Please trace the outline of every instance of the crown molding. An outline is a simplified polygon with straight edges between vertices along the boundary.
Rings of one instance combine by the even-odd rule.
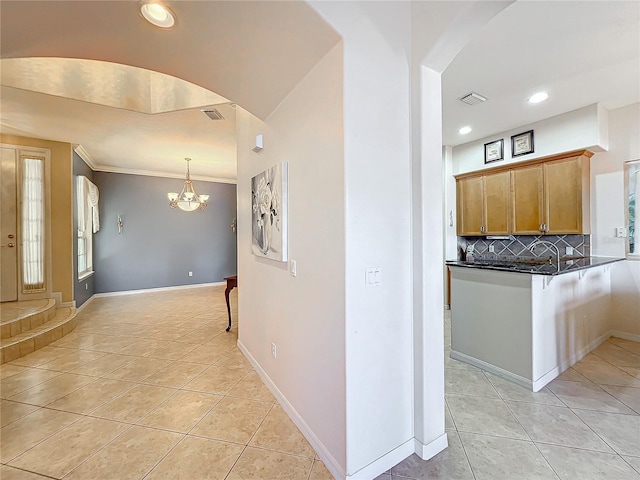
[[[81,158],[89,168],[95,171],[98,167],[88,152],[84,149],[83,145],[78,144],[73,145],[73,149]]]
[[[172,172],[154,171],[142,170],[100,165],[96,165],[95,171],[101,171],[101,172],[148,176],[167,178],[172,178],[184,180],[185,178],[185,174],[180,174]],[[237,179],[219,177],[195,175],[191,175],[191,179],[194,180],[218,183],[233,184],[237,184]]]
[[[157,177],[168,178],[184,179],[186,175],[171,172],[153,171],[134,169],[102,165],[96,164],[88,152],[79,144],[74,144],[73,149],[92,170],[111,173],[116,173]],[[193,180],[218,183],[233,184],[237,184],[237,179],[230,178],[196,175],[190,175]]]

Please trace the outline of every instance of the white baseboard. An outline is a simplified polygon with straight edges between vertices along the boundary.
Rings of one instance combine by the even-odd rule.
[[[415,439],[411,438],[404,443],[394,449],[356,472],[346,477],[346,480],[369,480],[374,479],[383,473],[399,463],[415,452]]]
[[[51,294],[51,298],[55,299],[57,307],[63,303],[62,300],[62,292],[52,292]]]
[[[347,475],[344,470],[296,410],[281,392],[240,340],[236,344],[248,360],[282,407],[312,446],[335,479],[346,480],[370,480],[377,477],[415,452],[416,445],[414,438],[412,438],[353,474]],[[433,456],[447,446],[446,433],[444,439],[444,444],[435,452],[436,446],[429,443],[427,452],[433,451]],[[438,441],[442,444],[439,437]]]
[[[94,297],[101,298],[105,297],[140,294],[167,291],[179,290],[186,289],[207,287],[216,286],[222,286],[226,285],[226,282],[216,282],[212,283],[208,283],[185,285],[166,287],[161,287],[148,289],[144,289],[124,291],[101,293],[94,294]]]
[[[632,334],[619,331],[610,331],[609,333],[611,337],[612,336],[632,341],[639,342],[640,342],[640,335],[636,334]]]
[[[571,356],[567,362],[562,362],[559,367],[561,373],[573,365],[581,360],[593,350],[597,348],[609,338],[612,336],[612,332],[607,332]]]
[[[332,475],[337,479],[343,479],[347,478],[343,469],[308,425],[273,382],[260,365],[240,340],[237,341],[238,347],[249,361],[253,367],[282,407],[294,423],[309,442]]]
[[[452,358],[477,367],[513,382],[527,388],[533,389],[533,384],[532,380],[523,377],[478,359],[457,351],[451,350],[450,357]]]
[[[62,301],[62,292],[52,292],[50,297],[56,301],[56,307],[61,308],[75,308],[76,304],[75,305],[75,301],[65,302]]]
[[[532,382],[532,388],[533,392],[538,392],[558,376],[565,370],[570,367],[557,366],[542,376],[538,379]]]
[[[608,331],[586,346],[577,352],[570,356],[568,360],[561,363],[544,374],[539,378],[533,381],[480,360],[462,353],[452,350],[450,356],[454,359],[467,363],[504,378],[527,388],[531,388],[533,392],[537,392],[563,372],[570,367],[581,360],[592,351],[597,348],[608,339],[613,336],[633,341],[640,342],[640,335],[630,334],[617,331]]]
[[[436,455],[441,452],[448,447],[448,440],[446,432],[427,444],[422,443],[416,439],[415,441],[414,450],[419,457],[424,460],[428,460],[432,458]]]
[[[92,302],[95,297],[95,294],[94,294],[85,301],[81,306],[77,308],[76,313],[78,314]]]

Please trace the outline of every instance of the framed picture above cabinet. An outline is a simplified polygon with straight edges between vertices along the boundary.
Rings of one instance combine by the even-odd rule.
[[[495,141],[484,144],[484,163],[487,164],[499,160],[503,160],[504,156],[504,139],[500,139]]]
[[[511,143],[512,157],[533,153],[534,151],[534,141],[533,130],[525,132],[515,135],[511,137]]]

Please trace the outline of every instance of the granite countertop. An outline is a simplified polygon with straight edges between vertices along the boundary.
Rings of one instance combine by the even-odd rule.
[[[559,266],[555,263],[551,264],[547,261],[543,263],[530,261],[519,262],[502,260],[491,260],[481,259],[469,261],[451,260],[446,261],[446,265],[463,267],[474,268],[532,274],[549,275],[556,275],[589,268],[625,260],[624,258],[610,257],[592,257],[576,257],[561,259]]]

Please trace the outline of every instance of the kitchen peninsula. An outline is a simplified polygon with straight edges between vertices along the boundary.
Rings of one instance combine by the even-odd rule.
[[[608,338],[611,288],[610,269],[612,263],[624,259],[604,257],[585,257],[553,263],[522,263],[502,261],[446,261],[451,273],[451,316],[452,320],[451,357],[476,366],[537,391]]]

